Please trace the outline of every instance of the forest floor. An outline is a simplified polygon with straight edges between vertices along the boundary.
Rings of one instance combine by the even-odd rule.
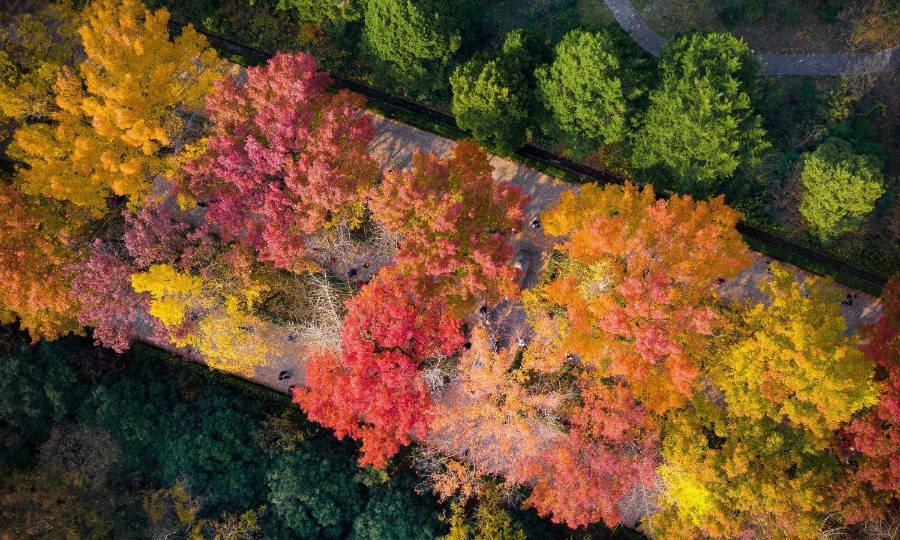
[[[534,286],[539,280],[543,266],[552,249],[554,239],[544,234],[541,227],[533,228],[530,223],[541,212],[556,202],[564,191],[580,188],[503,158],[491,156],[494,179],[510,181],[530,197],[526,210],[526,228],[514,240],[516,253],[523,249],[535,254],[524,284],[526,288]],[[256,338],[266,343],[268,352],[265,359],[257,364],[253,372],[238,372],[233,374],[290,395],[289,385],[302,385],[309,344],[304,344],[293,338],[294,330],[260,320],[251,329]],[[416,148],[434,152],[440,156],[447,156],[455,145],[455,141],[379,116],[372,116],[377,130],[369,148],[373,156],[385,170],[409,167]],[[517,451],[500,456],[490,448],[491,435],[461,437],[449,430],[431,433],[423,443],[442,452],[479,465],[500,475],[513,466],[515,460],[525,460],[535,455]],[[719,292],[723,298],[737,302],[761,302],[765,300],[758,285],[769,278],[768,268],[771,258],[756,253],[753,265],[721,286]],[[878,298],[836,283],[842,297],[849,294],[853,305],[840,304],[841,312],[847,322],[848,332],[853,332],[859,324],[873,323],[880,317],[881,307]],[[519,337],[527,338],[529,333],[521,302],[509,302],[493,309],[489,318],[494,328],[510,342]],[[360,273],[356,279],[366,281],[388,262],[364,251],[351,258],[334,261],[324,267],[327,274],[343,278],[349,268],[355,268]],[[191,350],[175,348],[164,339],[151,335],[149,324],[138,324],[137,338],[203,364],[204,359]],[[636,492],[634,500],[620,502],[624,523],[634,523],[639,519],[646,499]],[[452,384],[434,397],[436,402],[448,407],[465,406],[466,397],[455,391]],[[548,426],[536,425],[533,433],[521,435],[535,437],[542,442],[535,448],[545,448],[560,432]],[[161,177],[153,188],[156,194],[164,194],[169,187]],[[802,281],[812,274],[787,264],[794,271],[797,280]],[[478,440],[478,446],[460,447],[462,440]],[[286,380],[277,380],[280,371],[289,371],[293,377]],[[202,215],[195,209],[191,216],[192,220],[202,219]],[[477,426],[458,426],[458,430],[477,430]]]

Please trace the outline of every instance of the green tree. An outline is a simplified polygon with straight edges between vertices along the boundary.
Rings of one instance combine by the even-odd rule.
[[[650,93],[650,105],[644,117],[642,126],[635,136],[632,163],[638,169],[658,167],[671,178],[671,186],[680,191],[703,193],[711,192],[718,183],[732,175],[742,165],[756,163],[761,151],[768,147],[760,116],[752,109],[751,98],[759,65],[744,42],[727,33],[688,34],[669,42],[662,56],[662,84]]]
[[[52,423],[66,419],[78,408],[78,401],[85,388],[68,362],[70,352],[66,347],[72,347],[76,340],[68,338],[56,343],[42,342],[36,346],[30,346],[24,342],[19,343],[6,353],[0,354],[0,418],[22,430],[29,437],[39,439],[45,438]]]
[[[452,513],[442,519],[450,525],[450,533],[442,539],[445,540],[525,540],[527,536],[520,522],[514,519],[501,503],[501,493],[499,484],[487,482],[478,497],[477,506],[471,517],[466,513],[465,505],[461,500],[451,505]]]
[[[189,479],[194,491],[207,498],[209,505],[226,507],[232,509],[243,509],[264,501],[264,475],[268,460],[260,453],[256,438],[258,404],[247,398],[229,394],[214,387],[208,387],[193,401],[178,404],[170,415],[162,421],[164,442],[162,460],[162,477],[169,486],[184,476]]]
[[[436,538],[442,531],[442,527],[437,518],[437,509],[433,498],[415,494],[415,478],[404,475],[387,484],[374,488],[364,509],[353,522],[353,537],[357,540],[376,540],[392,538],[423,540]]]
[[[537,109],[534,91],[535,84],[532,73],[541,56],[541,46],[533,36],[521,30],[514,30],[506,35],[500,55],[492,58],[477,56],[458,66],[450,77],[452,93],[452,109],[460,128],[471,131],[475,139],[487,146],[505,151],[513,150],[526,141]]]
[[[462,23],[458,2],[449,2],[442,0],[368,0],[364,18],[364,41],[376,56],[390,65],[395,80],[403,87],[418,92],[430,92],[445,84],[447,70],[454,55],[463,42]]]
[[[566,35],[556,47],[554,60],[552,64],[538,68],[535,73],[540,95],[551,116],[550,130],[561,134],[569,146],[579,152],[588,152],[601,145],[621,141],[625,135],[626,103],[626,91],[622,76],[626,71],[620,62],[613,39],[605,32],[590,33],[574,29]]]
[[[320,28],[330,35],[342,34],[348,22],[361,20],[366,0],[278,0],[277,9],[291,10],[298,20],[310,23]]]
[[[866,215],[873,210],[876,201],[884,193],[882,165],[876,156],[856,154],[849,142],[833,136],[825,141],[813,152],[804,154],[800,176],[803,184],[803,196],[800,210],[821,240],[828,241],[840,234],[851,230],[858,226]]]
[[[319,440],[305,444],[296,451],[280,455],[275,461],[267,476],[270,507],[275,514],[283,520],[284,526],[301,538],[345,538],[355,518],[364,505],[364,489],[353,477],[357,470],[354,454],[334,443]]]

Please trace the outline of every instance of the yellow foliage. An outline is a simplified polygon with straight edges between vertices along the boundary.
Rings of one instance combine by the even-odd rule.
[[[879,388],[874,379],[874,365],[857,349],[857,338],[843,335],[847,325],[839,309],[840,295],[831,281],[823,278],[808,278],[802,286],[795,281],[792,272],[776,263],[771,264],[773,279],[761,286],[768,297],[770,305],[758,304],[744,314],[744,323],[749,330],[748,335],[733,346],[720,359],[721,363],[715,371],[716,383],[724,390],[731,413],[757,420],[767,416],[778,423],[785,417],[795,425],[809,430],[823,448],[828,443],[830,433],[859,410],[878,402]]]
[[[87,22],[78,29],[88,59],[78,65],[78,73],[70,69],[62,69],[53,88],[59,110],[51,115],[56,125],[27,125],[16,130],[14,152],[30,166],[21,170],[21,181],[26,192],[71,201],[99,217],[106,212],[105,198],[110,192],[142,201],[154,175],[163,173],[172,159],[161,154],[160,150],[174,143],[183,126],[177,111],[199,110],[221,63],[204,38],[188,26],[174,42],[169,40],[167,25],[169,14],[165,9],[150,13],[138,0],[97,0],[86,11]]]
[[[254,334],[254,328],[262,322],[249,314],[255,307],[265,289],[262,285],[251,284],[242,289],[240,294],[222,293],[223,283],[210,279],[204,279],[177,270],[169,265],[153,265],[146,271],[132,275],[131,280],[134,291],[148,293],[152,296],[149,312],[170,330],[170,340],[178,347],[190,346],[200,353],[210,367],[227,371],[243,373],[264,361],[268,351],[264,339]]]

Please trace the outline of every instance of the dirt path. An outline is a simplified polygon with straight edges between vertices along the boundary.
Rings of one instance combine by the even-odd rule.
[[[804,54],[762,54],[757,56],[763,66],[761,74],[769,76],[786,76],[791,75],[810,76],[861,75],[900,68],[900,45],[870,53]],[[635,41],[642,48],[655,56],[659,56],[665,44],[666,40],[648,26],[629,0],[604,0],[617,22]]]

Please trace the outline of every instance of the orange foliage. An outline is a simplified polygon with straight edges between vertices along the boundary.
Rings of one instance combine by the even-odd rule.
[[[570,237],[556,246],[565,256],[554,279],[526,298],[540,340],[546,343],[556,339],[558,350],[578,355],[584,364],[601,370],[604,375],[624,378],[647,408],[659,413],[685,404],[698,372],[697,360],[705,349],[708,336],[724,323],[710,304],[715,295],[710,288],[717,277],[731,278],[750,263],[747,249],[734,227],[740,214],[725,205],[722,197],[698,203],[689,196],[674,196],[667,200],[657,200],[651,187],[585,185],[578,196],[568,191],[543,217],[547,233]],[[549,325],[540,312],[558,312],[561,320]],[[541,336],[556,325],[558,333]],[[550,365],[559,365],[559,353]]]
[[[49,222],[53,215],[54,208],[43,206],[27,199],[15,189],[0,183],[0,252],[0,319],[11,320],[10,313],[18,317],[22,328],[28,331],[33,339],[54,339],[71,332],[80,333],[81,328],[76,319],[77,307],[68,297],[68,279],[65,266],[76,261],[79,256],[59,238],[65,239],[70,231],[55,227]]]

